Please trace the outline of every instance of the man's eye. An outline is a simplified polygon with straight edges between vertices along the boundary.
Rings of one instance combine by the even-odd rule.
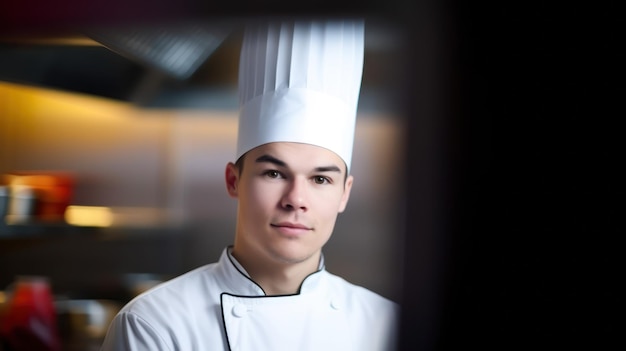
[[[330,183],[329,179],[325,177],[321,176],[315,176],[314,178],[314,182],[317,184],[323,184]]]
[[[280,177],[280,173],[278,171],[272,170],[270,170],[265,172],[265,175],[270,178],[278,178]]]

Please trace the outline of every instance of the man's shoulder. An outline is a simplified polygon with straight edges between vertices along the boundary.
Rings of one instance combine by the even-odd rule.
[[[213,280],[215,279],[214,274],[216,263],[212,263],[198,267],[159,284],[144,292],[136,296],[124,306],[123,311],[138,314],[152,313],[154,308],[167,309],[171,307],[179,309],[192,309],[204,300],[209,296],[210,290],[217,287]]]
[[[352,305],[358,304],[365,306],[369,306],[368,308],[387,311],[391,313],[397,312],[398,307],[398,303],[378,293],[363,286],[352,283],[342,277],[329,273],[328,274],[329,280],[331,285],[331,289],[341,294],[346,302]]]
[[[150,347],[146,346],[141,349],[192,349],[191,345],[199,336],[218,330],[221,322],[219,309],[214,307],[219,304],[219,296],[217,292],[221,287],[216,263],[212,263],[194,269],[162,283],[136,296],[119,311],[112,322],[106,341],[108,348],[117,350],[124,349],[125,341],[131,339],[149,343],[153,342]]]

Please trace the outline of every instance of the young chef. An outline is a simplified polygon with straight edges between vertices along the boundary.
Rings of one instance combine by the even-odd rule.
[[[354,178],[349,173],[352,151],[357,105],[361,82],[364,47],[364,25],[362,21],[333,21],[257,23],[246,28],[241,54],[239,78],[240,108],[236,163],[228,163],[225,172],[226,187],[230,196],[239,201],[234,245],[225,248],[219,261],[196,269],[162,284],[136,297],[119,312],[109,329],[101,350],[393,350],[395,346],[398,312],[397,304],[369,290],[352,284],[325,270],[322,249],[332,233],[338,214],[345,210]]]

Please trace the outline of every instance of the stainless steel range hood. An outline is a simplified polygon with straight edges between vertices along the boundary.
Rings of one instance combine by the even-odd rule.
[[[228,61],[237,60],[227,45],[223,45],[227,39],[237,41],[236,28],[234,24],[179,22],[170,24],[153,24],[94,28],[78,31],[70,36],[48,35],[6,38],[0,39],[0,80],[99,96],[149,106],[166,90],[190,89],[194,86],[211,87],[218,89],[233,89],[236,78],[236,62],[224,65],[221,61],[218,68],[206,62],[221,49],[216,60]],[[223,67],[232,67],[225,71]]]
[[[95,29],[87,31],[87,35],[104,46],[124,57],[143,64],[176,79],[185,80],[189,78],[219,46],[231,31],[231,26],[202,23],[187,22],[168,25],[145,25]]]

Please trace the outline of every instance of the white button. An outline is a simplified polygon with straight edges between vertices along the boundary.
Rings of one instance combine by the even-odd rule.
[[[233,307],[232,312],[233,315],[240,318],[245,316],[246,315],[248,311],[246,306],[242,304],[238,304]]]
[[[340,307],[339,303],[337,301],[333,300],[332,299],[330,304],[333,309],[338,310]]]

